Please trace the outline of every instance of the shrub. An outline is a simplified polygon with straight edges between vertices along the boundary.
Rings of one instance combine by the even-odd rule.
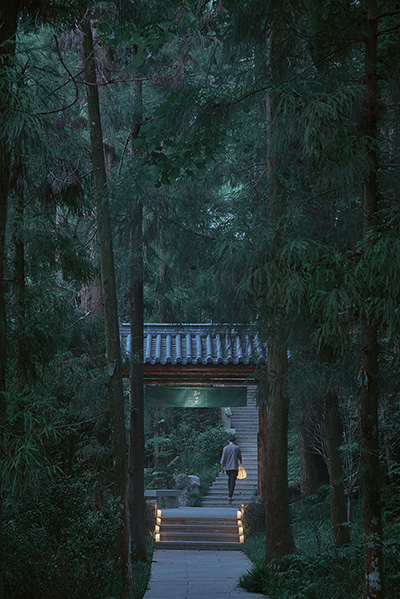
[[[352,546],[336,551],[326,551],[307,557],[292,554],[285,557],[281,560],[266,567],[259,562],[247,575],[242,576],[239,583],[247,590],[264,594],[273,599],[320,599],[321,595],[331,599],[354,599],[361,595],[360,582],[362,578],[362,562],[360,548]]]
[[[202,495],[199,493],[195,492],[191,492],[188,496],[187,502],[187,506],[194,507],[200,507],[202,504]]]
[[[265,503],[251,503],[245,508],[244,513],[242,519],[245,539],[265,530]]]
[[[58,480],[37,498],[31,498],[20,502],[17,506],[5,501],[4,514],[4,576],[5,596],[15,599],[66,599],[75,596],[81,599],[92,599],[103,598],[112,578],[117,530],[112,499],[108,498],[107,506],[100,511],[93,510],[89,503],[86,485],[82,482],[67,478]]]

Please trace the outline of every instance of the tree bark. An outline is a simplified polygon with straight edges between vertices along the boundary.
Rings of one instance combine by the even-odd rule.
[[[262,397],[259,402],[259,410],[258,408],[259,420],[258,445],[258,500],[264,502],[266,498],[266,481],[267,477],[266,468],[266,431],[267,427],[266,406],[266,398]]]
[[[266,481],[265,485],[266,507],[266,552],[265,559],[266,565],[274,559],[278,559],[294,551],[295,547],[291,530],[290,519],[287,469],[288,431],[288,401],[285,389],[287,370],[287,348],[281,346],[277,340],[270,337],[268,348],[268,383],[269,389],[266,416],[267,423],[266,432]]]
[[[310,441],[308,432],[303,420],[298,423],[298,439],[300,459],[301,474],[300,487],[300,491],[302,499],[316,493],[321,486],[328,483],[329,478],[326,464],[323,456],[314,450]]]
[[[383,599],[384,595],[381,500],[380,496],[381,478],[379,464],[379,438],[378,415],[379,396],[378,389],[378,331],[377,326],[369,315],[365,314],[362,319],[362,344],[361,357],[364,374],[361,387],[361,484],[363,501],[364,567],[363,599]],[[365,72],[366,78],[366,91],[364,107],[364,131],[370,147],[368,154],[370,167],[364,181],[363,202],[364,223],[363,228],[364,242],[368,245],[372,242],[369,236],[370,229],[375,225],[378,212],[378,195],[377,176],[378,160],[376,147],[377,141],[378,101],[377,76],[377,41],[378,37],[377,14],[377,0],[366,0]],[[369,297],[369,290],[367,288],[365,300]]]
[[[347,520],[347,506],[344,489],[343,474],[343,467],[341,455],[339,449],[342,444],[343,438],[343,427],[339,409],[337,389],[331,388],[327,394],[325,405],[326,409],[326,427],[328,447],[329,465],[329,474],[331,494],[330,510],[333,536],[335,547],[340,547],[350,543],[350,531]]]
[[[143,319],[144,309],[143,302],[142,257],[141,249],[142,241],[142,203],[138,199],[136,208],[133,212],[131,226],[131,258],[130,319],[131,341],[130,386],[130,423],[129,446],[129,494],[130,518],[132,537],[136,557],[142,561],[146,560],[145,502],[144,497],[144,395],[143,372]]]
[[[140,561],[146,561],[145,504],[144,495],[144,395],[143,356],[144,340],[143,336],[144,320],[143,275],[143,209],[141,197],[133,200],[130,218],[130,319],[131,345],[130,380],[130,423],[129,446],[129,492],[130,522],[135,554]],[[133,106],[132,141],[138,136],[143,116],[142,82],[137,82],[134,87]]]
[[[99,101],[93,45],[93,35],[90,21],[85,19],[83,25],[84,40],[83,44],[84,56],[84,68],[90,132],[90,141],[93,167],[94,189],[95,193],[104,303],[104,317],[107,358],[108,388],[110,404],[110,417],[114,475],[114,488],[117,499],[119,526],[121,568],[124,598],[133,595],[130,556],[130,540],[127,504],[127,454],[121,353],[112,238],[107,191],[107,178],[105,164]]]
[[[268,388],[268,395],[265,414],[266,422],[265,448],[266,472],[265,490],[266,510],[266,549],[265,560],[266,564],[275,559],[279,559],[295,549],[290,523],[287,465],[288,439],[288,400],[285,389],[288,364],[286,338],[286,326],[281,314],[283,298],[274,296],[267,299],[271,307],[269,318],[268,347],[268,366],[267,370]],[[272,143],[276,102],[272,93],[266,97],[267,136],[267,161],[269,225],[274,232],[274,240],[270,250],[272,260],[278,260],[282,241],[282,222],[286,209],[286,197],[276,173],[278,159]],[[272,81],[279,84],[281,66],[274,61],[274,46],[279,43],[273,25],[268,34],[266,62]]]

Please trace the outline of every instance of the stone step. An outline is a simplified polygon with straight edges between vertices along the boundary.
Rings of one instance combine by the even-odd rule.
[[[190,520],[190,523],[173,523],[161,521],[161,532],[165,532],[169,534],[170,532],[189,533],[196,533],[209,534],[228,532],[237,532],[237,522],[235,518],[232,522],[226,522],[210,523],[209,519],[207,522],[202,524],[195,524],[196,520]]]
[[[235,493],[247,493],[252,491],[258,484],[258,480],[248,482],[250,483],[246,485],[240,485],[236,484],[235,489]],[[228,491],[228,486],[226,485],[220,486],[222,485],[214,486],[214,484],[211,490],[211,488],[205,497],[217,494],[226,495]]]
[[[216,489],[211,491],[207,495],[202,498],[202,503],[204,506],[204,503],[208,498],[217,499],[219,498],[224,499],[228,497],[228,488],[224,489]],[[246,488],[242,488],[240,489],[236,487],[233,495],[237,498],[243,497],[247,497],[252,495],[255,489],[257,489],[257,483]]]
[[[239,491],[245,490],[257,484],[259,479],[255,476],[253,477],[249,477],[245,479],[240,480],[236,480],[235,488]],[[210,487],[207,493],[211,492],[212,489],[223,490],[228,489],[228,478],[224,481],[217,481],[213,483],[212,487]]]
[[[229,517],[204,517],[195,515],[197,516],[161,516],[159,539],[156,543],[156,548],[171,549],[202,549],[229,550],[236,549],[240,544],[239,531],[237,518],[233,516]]]
[[[214,505],[219,504],[222,506],[228,505],[228,498],[227,494],[223,495],[212,495],[207,497],[202,500],[202,507],[207,507],[211,504]],[[234,493],[233,500],[238,503],[247,503],[251,502],[255,499],[256,495],[254,493],[256,490],[244,494],[240,494]]]
[[[248,475],[246,479],[236,480],[236,488],[243,489],[249,486],[258,482],[258,478],[255,472],[254,475]],[[228,481],[228,476],[224,479],[219,479],[214,482],[211,488],[219,488],[219,489],[227,487]]]
[[[236,479],[236,484],[239,488],[247,486],[250,483],[256,483],[258,480],[257,470],[250,470],[246,468],[247,473],[247,477],[243,479]],[[219,478],[214,481],[211,488],[215,487],[213,486],[223,487],[227,486],[228,482],[228,476],[222,474],[223,478]]]
[[[229,504],[227,496],[228,491],[227,486],[227,477],[223,474],[219,474],[209,489],[207,495],[203,497],[202,504],[203,507],[225,507],[229,505],[233,507],[239,507],[241,503],[250,503],[254,501],[258,486],[258,443],[259,421],[258,408],[253,394],[246,407],[231,408],[231,424],[235,431],[237,443],[241,450],[243,460],[243,464],[247,473],[246,479],[236,481],[236,485],[234,495],[233,502]]]
[[[238,530],[230,534],[228,533],[216,533],[212,534],[192,533],[189,534],[185,533],[179,533],[175,532],[170,534],[168,533],[163,533],[161,528],[160,537],[160,542],[166,541],[183,542],[193,542],[197,541],[206,542],[226,542],[230,543],[239,542],[239,537]]]
[[[255,469],[250,469],[246,467],[247,475],[247,477],[243,479],[238,479],[236,480],[236,484],[240,486],[245,485],[249,483],[249,481],[257,481],[258,479],[257,470]],[[228,479],[227,475],[221,475],[223,476],[219,478],[214,481],[212,486],[214,487],[215,485],[222,486],[226,486],[227,484]]]
[[[210,497],[223,496],[221,497],[227,496],[228,492],[227,486],[223,487],[216,487],[211,490],[207,495],[203,497],[203,502],[205,498]],[[252,493],[254,488],[257,488],[257,482],[253,482],[255,483],[250,484],[245,487],[241,486],[241,487],[235,486],[235,495],[243,494],[247,494]]]
[[[185,550],[199,550],[222,551],[242,551],[242,544],[239,542],[210,542],[188,541],[160,541],[155,543],[155,547],[158,549]]]
[[[246,505],[250,504],[254,502],[254,497],[250,497],[246,498],[236,499],[234,498],[232,502],[228,502],[227,498],[226,500],[209,500],[205,503],[202,504],[202,507],[209,508],[223,508],[232,507],[236,509],[240,508],[242,504],[246,504]]]
[[[237,524],[237,520],[235,516],[229,517],[214,517],[212,518],[208,517],[170,516],[162,516],[162,525],[185,526],[198,526],[205,527],[209,526],[213,527],[218,526],[233,526]],[[200,511],[199,509],[196,511]]]

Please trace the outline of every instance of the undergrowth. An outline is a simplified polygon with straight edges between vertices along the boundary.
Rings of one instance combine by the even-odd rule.
[[[86,481],[69,477],[59,478],[36,496],[29,496],[18,501],[3,501],[3,587],[4,597],[11,599],[65,599],[76,597],[80,599],[113,599],[120,596],[121,581],[116,558],[117,521],[115,515],[115,502],[110,493],[105,490],[102,497],[102,504],[98,505],[91,495]],[[149,536],[147,562],[136,562],[132,564],[133,576],[137,599],[141,599],[144,595],[149,578],[153,547],[149,532],[154,529],[154,513],[149,508],[146,521]]]
[[[359,506],[354,506],[351,543],[343,548],[335,549],[333,544],[329,516],[329,488],[321,488],[318,493],[304,500],[298,500],[291,505],[293,533],[296,544],[296,553],[285,557],[278,562],[273,562],[266,567],[264,563],[265,551],[265,534],[262,529],[264,513],[256,510],[250,515],[250,529],[252,533],[247,538],[244,549],[253,563],[252,569],[240,578],[240,586],[251,592],[261,593],[270,599],[319,599],[324,596],[333,599],[358,599],[362,595],[363,561],[361,518]],[[400,522],[392,518],[386,522],[384,547],[386,599],[397,599],[400,595]]]

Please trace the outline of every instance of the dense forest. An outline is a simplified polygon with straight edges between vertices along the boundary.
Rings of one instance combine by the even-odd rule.
[[[268,508],[248,522],[249,548],[254,568],[241,585],[274,598],[394,599],[400,595],[400,405],[399,401],[400,179],[400,4],[394,0],[147,0],[0,0],[0,448],[1,470],[0,599],[141,597],[151,551],[143,496],[148,456],[157,450],[144,439],[148,424],[143,397],[143,322],[251,323],[268,347],[268,365],[259,382],[261,486],[259,502]],[[132,347],[128,378],[124,378],[118,323],[130,322]],[[316,522],[305,532],[305,521],[326,508],[330,527],[323,544]],[[297,499],[293,501],[290,480],[293,452],[300,461]],[[311,531],[318,544],[314,551],[305,547]],[[181,435],[197,425],[182,418]]]

